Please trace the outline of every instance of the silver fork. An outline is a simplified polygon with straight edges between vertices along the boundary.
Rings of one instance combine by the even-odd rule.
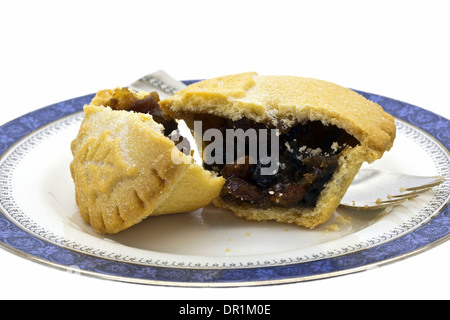
[[[413,199],[428,191],[444,182],[444,177],[438,176],[418,176],[370,168],[360,170],[341,202],[342,207],[361,210],[373,210],[385,208],[397,205],[405,201]]]
[[[361,169],[341,202],[342,207],[361,210],[374,210],[394,206],[417,197],[444,182],[444,178],[440,176],[417,176],[375,169],[374,168]],[[132,83],[129,87],[135,90],[140,90],[149,92],[153,91],[157,91],[162,100],[187,86],[183,83],[173,78],[163,70],[160,70],[143,77]],[[185,123],[181,121],[180,126],[186,127]]]

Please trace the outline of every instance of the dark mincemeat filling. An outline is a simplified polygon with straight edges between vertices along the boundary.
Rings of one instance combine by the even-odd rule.
[[[250,164],[247,156],[244,164],[237,164],[237,158],[234,164],[221,164],[205,165],[206,169],[212,170],[224,177],[226,181],[221,193],[221,197],[224,201],[242,205],[246,203],[259,208],[266,209],[273,206],[289,208],[296,207],[315,207],[319,196],[326,184],[332,177],[338,166],[339,154],[346,148],[358,145],[358,141],[343,130],[333,125],[325,126],[319,121],[311,121],[304,124],[298,124],[279,135],[279,171],[274,175],[262,175],[261,170],[263,166],[258,158],[256,164]],[[233,121],[207,115],[195,115],[194,120],[203,120],[203,130],[213,127],[219,129],[223,132],[227,129],[240,129],[246,130],[250,128],[261,129],[272,129],[265,125],[257,123],[245,118],[238,121]],[[270,138],[266,139],[270,142]]]
[[[149,114],[153,116],[154,121],[164,126],[164,135],[169,136],[173,131],[178,129],[178,125],[176,121],[168,117],[163,112],[159,105],[159,96],[157,92],[151,92],[148,96],[143,99],[139,99],[126,89],[122,89],[117,91],[107,104],[111,109],[116,110],[131,111],[139,113]]]

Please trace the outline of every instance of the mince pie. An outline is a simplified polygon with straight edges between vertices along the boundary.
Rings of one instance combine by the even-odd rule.
[[[158,104],[159,100],[157,93],[136,92],[125,88],[118,88],[113,90],[103,90],[97,93],[91,104],[84,107],[85,114],[77,137],[72,143],[73,161],[71,165],[71,172],[75,185],[76,199],[83,220],[90,224],[97,232],[113,234],[132,226],[149,216],[186,212],[198,209],[208,204],[219,195],[225,180],[193,163],[191,155],[180,152],[169,137],[177,128],[177,122],[164,114]]]
[[[232,210],[237,216],[252,220],[273,220],[313,228],[327,221],[334,212],[363,163],[377,160],[392,147],[396,134],[394,118],[383,110],[380,106],[351,90],[326,81],[290,76],[264,76],[253,73],[243,73],[196,82],[159,103],[163,111],[174,118],[183,119],[195,134],[203,138],[210,128],[223,134],[219,138],[225,142],[221,151],[217,145],[211,148],[214,139],[202,139],[199,148],[210,153],[203,153],[204,168],[215,172],[226,180],[218,196],[213,203],[220,207]],[[249,128],[260,134],[250,136],[242,143],[240,151],[231,156],[226,144],[230,145],[228,132],[249,132]],[[266,172],[270,162],[264,157],[264,153],[278,164],[271,174]],[[260,149],[262,140],[266,143],[267,153],[251,152],[257,144]],[[214,158],[214,162],[208,161],[208,156]],[[276,133],[276,140],[269,133]]]

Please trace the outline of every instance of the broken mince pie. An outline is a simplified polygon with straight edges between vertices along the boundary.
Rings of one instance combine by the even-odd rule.
[[[113,234],[133,226],[149,216],[186,212],[198,209],[208,204],[219,195],[225,180],[193,163],[191,156],[180,152],[169,137],[177,128],[177,122],[163,113],[158,104],[159,98],[157,93],[136,92],[125,88],[118,88],[113,90],[103,90],[98,92],[90,104],[84,107],[84,117],[78,135],[71,145],[74,158],[71,164],[71,173],[75,184],[76,200],[83,220],[91,225],[97,232]]]
[[[313,228],[327,221],[336,209],[363,163],[377,160],[392,147],[396,134],[394,119],[379,106],[351,90],[325,81],[289,76],[264,76],[253,73],[244,73],[206,80],[195,83],[180,91],[170,98],[160,101],[161,108],[172,117],[185,120],[195,135],[202,138],[199,148],[203,150],[204,167],[225,178],[225,183],[218,198],[212,202],[217,206],[232,210],[237,216],[252,220],[273,220]],[[239,133],[245,137],[239,142]],[[210,129],[215,129],[212,135]]]

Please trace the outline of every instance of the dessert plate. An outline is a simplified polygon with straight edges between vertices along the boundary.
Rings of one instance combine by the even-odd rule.
[[[82,108],[93,98],[92,94],[61,102],[33,112],[0,127],[0,246],[23,257],[71,272],[113,280],[144,284],[197,287],[224,287],[278,284],[325,278],[366,270],[372,267],[396,261],[438,245],[450,238],[450,215],[449,211],[450,189],[450,121],[440,116],[409,104],[370,93],[358,92],[378,103],[397,118],[398,136],[393,149],[372,166],[379,168],[419,175],[440,175],[446,178],[444,183],[420,197],[390,209],[364,212],[339,208],[330,221],[314,230],[308,230],[291,225],[268,222],[250,222],[235,217],[229,212],[210,206],[194,212],[150,218],[135,226],[116,235],[99,235],[81,220],[75,201],[74,188],[69,169],[71,159],[70,144],[76,135],[83,117]]]

